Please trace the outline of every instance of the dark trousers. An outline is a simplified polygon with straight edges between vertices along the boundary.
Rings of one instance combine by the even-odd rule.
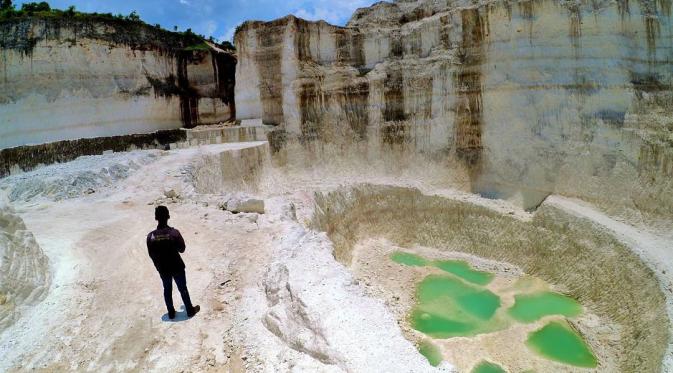
[[[161,278],[163,283],[164,293],[164,297],[166,305],[168,311],[174,311],[174,308],[172,296],[172,283],[174,279],[181,296],[186,310],[192,310],[192,305],[186,283],[186,276],[184,270],[183,271],[174,273],[160,273]]]

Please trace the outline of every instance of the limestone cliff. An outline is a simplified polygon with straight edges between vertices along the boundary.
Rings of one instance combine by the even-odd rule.
[[[0,148],[90,137],[122,135],[214,123],[233,118],[235,114],[233,92],[236,59],[233,52],[206,42],[196,35],[170,32],[138,22],[88,15],[73,17],[23,17],[0,20]]]
[[[474,5],[466,1],[397,0],[391,3],[382,2],[356,12],[345,28],[321,22],[308,22],[291,16],[271,22],[246,22],[236,31],[235,42],[238,52],[236,98],[238,119],[261,117],[265,123],[279,125],[288,133],[277,138],[300,139],[302,144],[315,139],[333,142],[338,138],[356,144],[366,144],[362,157],[382,157],[396,149],[420,152],[468,171],[470,189],[489,196],[520,199],[528,207],[535,207],[549,192],[577,196],[605,206],[626,206],[628,210],[673,215],[673,181],[673,125],[671,83],[673,45],[670,1],[493,1]]]

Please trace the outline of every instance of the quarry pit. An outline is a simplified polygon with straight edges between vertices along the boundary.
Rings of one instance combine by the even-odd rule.
[[[493,1],[479,3],[415,0],[397,0],[358,9],[345,27],[288,16],[271,22],[247,21],[237,29],[232,48],[138,23],[84,16],[74,19],[28,17],[0,20],[5,77],[0,84],[0,352],[0,371],[345,372],[673,372],[673,183],[671,9],[668,1],[607,2]],[[168,319],[161,297],[161,282],[147,255],[146,234],[155,227],[154,208],[161,204],[171,209],[170,224],[183,232],[189,289],[203,312],[190,319],[182,308],[175,320]]]

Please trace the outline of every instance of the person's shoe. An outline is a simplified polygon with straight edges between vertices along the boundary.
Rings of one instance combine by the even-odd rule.
[[[172,320],[174,319],[176,315],[176,311],[174,310],[169,310],[168,313],[168,318]]]
[[[200,310],[200,306],[198,305],[191,307],[191,310],[187,310],[187,316],[190,318],[197,314]]]

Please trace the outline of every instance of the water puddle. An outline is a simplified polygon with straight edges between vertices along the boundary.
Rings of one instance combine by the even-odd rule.
[[[496,311],[500,306],[500,298],[490,291],[467,283],[457,278],[435,275],[429,275],[418,286],[416,294],[417,300],[417,306],[412,310],[411,321],[412,325],[415,329],[435,338],[448,338],[458,336],[471,336],[496,330],[504,324],[493,318]]]
[[[442,361],[442,354],[438,347],[428,340],[424,340],[419,346],[419,351],[428,361],[432,366],[438,366]]]
[[[506,373],[506,371],[498,365],[494,363],[492,363],[485,361],[483,361],[477,365],[471,372],[472,373]]]
[[[515,296],[515,304],[507,311],[511,316],[519,322],[530,323],[538,320],[545,316],[552,315],[562,315],[568,317],[576,317],[580,315],[582,311],[581,305],[571,298],[558,293],[550,292],[540,292],[531,294],[521,294]]]
[[[425,266],[429,263],[423,258],[414,254],[402,252],[399,251],[392,254],[391,257],[392,260],[397,263],[409,266]]]
[[[550,322],[542,328],[530,334],[526,343],[531,349],[552,360],[571,365],[582,367],[592,368],[597,366],[597,360],[579,334],[569,327],[560,322]]]
[[[465,261],[455,260],[445,260],[429,261],[417,255],[409,253],[397,251],[391,255],[391,259],[397,263],[409,266],[432,266],[459,277],[468,282],[479,285],[487,285],[493,280],[494,274],[488,272],[475,270]]]
[[[503,308],[499,289],[490,290],[485,287],[495,279],[495,274],[474,269],[466,261],[452,260],[430,260],[411,253],[396,251],[390,257],[395,263],[413,267],[435,267],[446,274],[429,274],[419,282],[415,293],[416,301],[409,318],[412,327],[430,337],[437,339],[446,339],[456,337],[471,337],[481,334],[494,332],[507,329],[512,326],[534,323],[548,316],[574,318],[582,313],[582,306],[572,298],[550,291],[541,291],[530,285],[538,280],[522,277],[514,287],[514,304],[507,309]],[[528,349],[547,359],[579,367],[596,367],[597,360],[581,336],[564,322],[551,320],[542,327],[530,333],[526,342]],[[419,351],[434,365],[439,364],[442,358],[441,353],[437,347],[427,340],[419,346]],[[504,372],[503,368],[491,362],[483,361],[472,369],[475,373]]]
[[[457,276],[468,282],[479,285],[487,285],[494,279],[494,274],[488,272],[475,270],[465,261],[449,260],[445,260],[443,261],[437,261],[433,262],[433,265],[442,270]]]

